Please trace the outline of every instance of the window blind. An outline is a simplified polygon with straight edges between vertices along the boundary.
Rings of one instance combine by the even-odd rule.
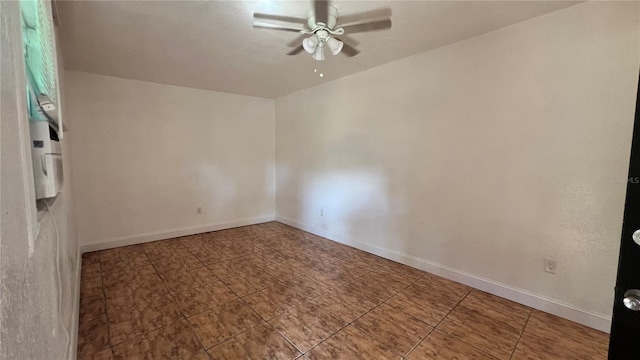
[[[30,84],[37,95],[46,95],[53,104],[58,108],[58,87],[55,38],[52,13],[50,0],[20,0],[21,7],[24,50],[24,55]]]

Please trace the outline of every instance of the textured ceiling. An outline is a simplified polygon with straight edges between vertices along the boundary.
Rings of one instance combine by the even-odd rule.
[[[252,28],[252,13],[260,12],[304,17],[313,4],[308,1],[58,1],[63,53],[67,69],[153,82],[270,98],[274,98],[460,40],[478,35],[572,5],[578,2],[549,1],[333,1],[340,14],[345,15],[385,7],[391,8],[393,27],[387,31],[353,34],[352,38],[360,42],[358,55],[350,58],[340,54],[334,57],[329,52],[325,61],[319,63],[303,52],[295,56],[287,56],[289,42],[298,37],[296,33]],[[325,74],[321,79],[314,69]]]

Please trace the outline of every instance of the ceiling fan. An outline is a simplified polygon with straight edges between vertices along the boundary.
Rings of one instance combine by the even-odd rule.
[[[301,33],[302,34],[287,46],[296,47],[286,55],[296,55],[303,50],[312,55],[313,59],[320,61],[324,60],[324,48],[327,47],[334,56],[341,52],[349,57],[357,55],[359,51],[354,47],[360,44],[346,34],[389,29],[392,25],[390,18],[392,9],[383,8],[340,17],[336,8],[330,5],[328,0],[314,0],[314,8],[309,11],[306,19],[296,17],[259,13],[254,13],[254,27],[268,29]],[[299,27],[262,22],[258,20],[271,20],[303,25]]]

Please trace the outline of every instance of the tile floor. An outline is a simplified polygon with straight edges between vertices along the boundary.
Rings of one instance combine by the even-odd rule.
[[[468,287],[328,240],[275,222],[83,254],[82,269],[78,359],[295,359],[508,359],[606,359],[608,335]]]

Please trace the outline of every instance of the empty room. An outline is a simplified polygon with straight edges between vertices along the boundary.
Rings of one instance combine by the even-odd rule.
[[[1,0],[0,5],[1,40],[0,358],[9,360],[108,359],[502,359],[639,359],[640,333],[640,1],[274,1],[111,1]]]

